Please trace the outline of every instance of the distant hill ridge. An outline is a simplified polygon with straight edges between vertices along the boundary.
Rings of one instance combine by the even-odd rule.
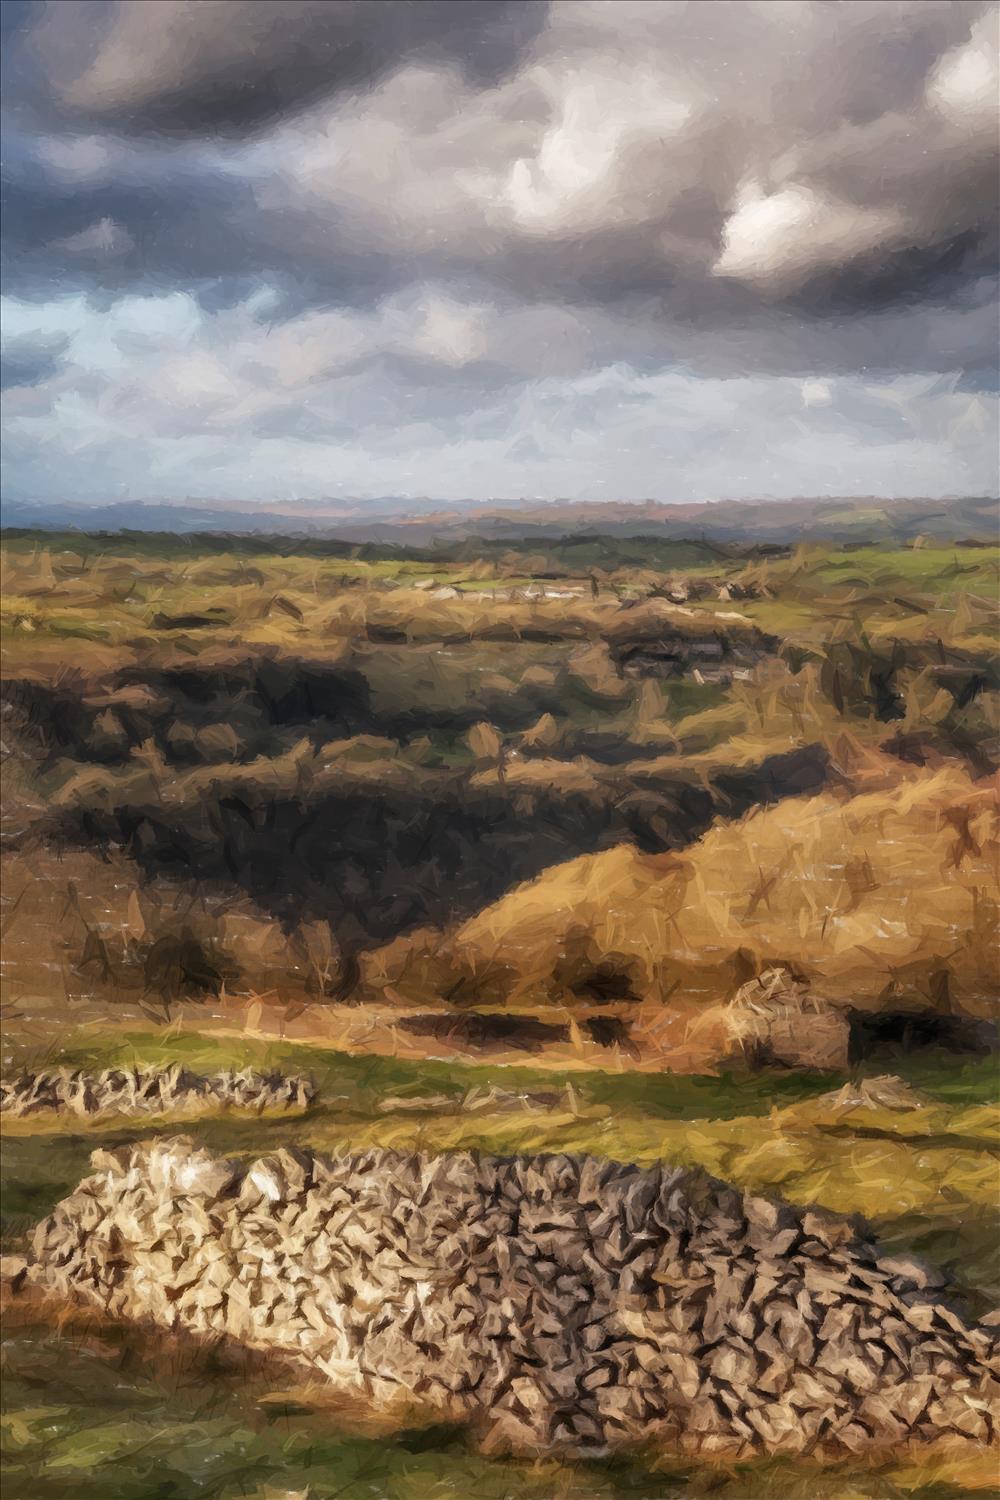
[[[5,529],[75,530],[92,532],[232,533],[335,538],[346,541],[424,545],[433,540],[551,538],[588,531],[617,536],[640,535],[732,541],[837,540],[903,541],[922,535],[947,540],[965,539],[996,540],[1000,534],[1000,502],[990,497],[879,500],[867,497],[667,504],[660,502],[550,502],[532,505],[521,502],[447,502],[389,497],[372,501],[316,503],[281,502],[261,507],[220,503],[115,502],[93,506],[72,502],[5,501],[1,518]]]

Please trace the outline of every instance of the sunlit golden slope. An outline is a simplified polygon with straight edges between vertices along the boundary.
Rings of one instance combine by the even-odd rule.
[[[385,948],[369,959],[368,981],[405,995],[453,994],[466,1003],[566,998],[566,993],[698,1004],[727,1000],[748,976],[763,968],[786,964],[819,998],[871,1007],[898,1001],[985,1014],[997,1000],[997,787],[948,768],[908,779],[893,788],[843,800],[834,795],[791,801],[715,827],[685,855],[644,856],[628,845],[570,861],[515,889],[444,939],[422,935]]]

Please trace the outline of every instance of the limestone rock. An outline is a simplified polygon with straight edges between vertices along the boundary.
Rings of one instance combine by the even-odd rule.
[[[303,1076],[230,1069],[210,1076],[199,1076],[176,1064],[167,1069],[128,1067],[106,1069],[96,1074],[64,1068],[24,1074],[0,1082],[0,1112],[19,1118],[42,1112],[68,1113],[84,1117],[103,1115],[143,1116],[192,1113],[223,1107],[257,1112],[307,1109],[317,1094],[312,1082]]]
[[[994,1439],[1000,1392],[994,1327],[968,1324],[943,1298],[941,1277],[906,1257],[882,1258],[861,1223],[737,1192],[699,1171],[660,1165],[643,1168],[574,1155],[497,1158],[460,1153],[435,1157],[375,1149],[330,1158],[285,1148],[248,1165],[225,1161],[178,1138],[94,1153],[92,1174],[36,1230],[26,1278],[127,1317],[285,1353],[342,1390],[386,1402],[405,1392],[448,1420],[471,1421],[489,1449],[593,1451],[651,1442],[730,1459],[761,1452],[871,1454],[941,1436],[978,1445]]]

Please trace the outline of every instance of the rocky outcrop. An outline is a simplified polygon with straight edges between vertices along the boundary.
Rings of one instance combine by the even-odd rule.
[[[220,1107],[257,1112],[306,1109],[317,1093],[308,1077],[230,1069],[208,1076],[197,1075],[177,1064],[167,1068],[112,1068],[95,1073],[65,1068],[23,1073],[0,1083],[0,1112],[19,1118],[46,1111],[88,1117],[107,1115],[140,1116],[200,1112]]]
[[[940,1279],[911,1261],[886,1259],[850,1221],[741,1194],[700,1173],[662,1165],[641,1169],[583,1156],[496,1157],[410,1155],[375,1149],[335,1158],[284,1151],[243,1166],[172,1141],[93,1154],[94,1173],[36,1229],[29,1280],[92,1301],[115,1315],[232,1339],[294,1357],[341,1388],[383,1404],[403,1393],[451,1419],[471,1421],[491,1447],[584,1451],[647,1442],[708,1454],[868,1452],[941,1438],[984,1443],[994,1438],[998,1391],[995,1331],[963,1320],[942,1298]]]
[[[770,969],[744,984],[721,1011],[723,1029],[728,1040],[736,1045],[743,1057],[756,1066],[780,1065],[821,1070],[846,1070],[850,1059],[851,1025],[846,1013],[810,994],[807,986],[779,966]]]

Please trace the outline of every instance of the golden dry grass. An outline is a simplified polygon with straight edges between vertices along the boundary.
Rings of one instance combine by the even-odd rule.
[[[26,1017],[52,1022],[69,1016],[78,1022],[113,1016],[120,1020],[142,1014],[161,1021],[187,998],[198,1011],[209,1001],[225,1009],[229,994],[243,1007],[280,1000],[295,1013],[336,979],[340,955],[327,923],[302,921],[290,932],[242,894],[203,891],[172,879],[146,883],[137,865],[119,851],[101,857],[80,849],[61,852],[32,848],[5,857],[2,899],[3,985],[4,1014],[10,1024]]]
[[[718,823],[685,855],[645,856],[629,845],[572,860],[519,887],[444,938],[417,938],[369,956],[366,976],[372,989],[389,985],[399,994],[427,994],[457,972],[467,976],[466,993],[520,1005],[561,997],[592,968],[612,965],[639,999],[698,1006],[727,1001],[749,974],[782,965],[803,977],[812,993],[825,1000],[871,1008],[902,1003],[988,1014],[996,1003],[998,804],[995,784],[974,782],[958,768],[905,776],[897,785],[850,799],[830,794],[759,810],[737,821]]]

